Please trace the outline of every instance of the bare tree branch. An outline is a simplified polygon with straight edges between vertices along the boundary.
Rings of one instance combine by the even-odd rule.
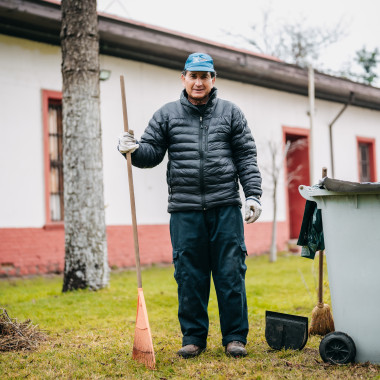
[[[348,22],[342,17],[340,21],[332,26],[312,26],[306,17],[301,18],[293,22],[284,23],[274,18],[273,9],[269,6],[261,12],[261,20],[255,25],[251,25],[251,33],[248,37],[238,34],[234,35],[241,40],[247,42],[260,53],[274,56],[286,62],[296,64],[303,67],[313,64],[314,67],[318,67],[318,60],[323,50],[347,36],[347,26]],[[228,32],[230,36],[234,34]]]

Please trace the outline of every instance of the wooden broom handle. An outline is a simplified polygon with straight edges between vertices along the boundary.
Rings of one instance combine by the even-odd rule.
[[[318,297],[318,302],[323,305],[323,259],[324,251],[322,250],[320,251],[319,252],[319,278]]]
[[[323,305],[323,259],[324,251],[322,250],[323,251],[319,251],[319,280],[318,295],[318,299],[319,303]],[[322,179],[326,177],[327,175],[327,169],[328,168],[324,167],[322,169]]]
[[[141,270],[140,263],[138,236],[137,226],[135,202],[133,181],[132,170],[132,166],[131,153],[126,153],[128,174],[129,187],[130,199],[132,222],[134,243],[135,259],[136,264],[137,276],[138,288],[142,288]],[[133,130],[129,130],[128,123],[127,111],[125,91],[124,76],[120,75],[120,81],[123,113],[124,125],[124,131],[133,134]]]

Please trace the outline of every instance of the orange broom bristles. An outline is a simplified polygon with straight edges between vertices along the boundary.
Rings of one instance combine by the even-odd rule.
[[[150,369],[155,369],[155,357],[152,340],[148,317],[144,296],[142,288],[138,288],[138,300],[136,322],[134,341],[132,357],[135,360],[146,365]]]

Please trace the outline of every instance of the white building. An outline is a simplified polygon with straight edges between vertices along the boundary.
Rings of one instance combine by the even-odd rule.
[[[99,15],[101,69],[110,71],[110,78],[101,82],[101,118],[103,137],[104,180],[109,259],[111,266],[133,266],[134,262],[126,163],[116,149],[117,137],[123,129],[119,76],[125,77],[129,124],[137,137],[141,135],[154,111],[167,102],[178,99],[182,88],[180,74],[188,54],[197,51],[207,52],[213,57],[218,76],[216,83],[220,97],[235,102],[244,112],[258,147],[258,160],[263,176],[263,213],[258,222],[246,226],[246,241],[249,255],[269,251],[273,206],[271,191],[272,181],[266,171],[271,165],[269,142],[276,143],[280,152],[288,140],[305,142],[285,160],[278,184],[278,248],[284,249],[289,239],[298,237],[304,202],[297,192],[298,183],[308,184],[311,171],[313,184],[321,177],[321,167],[326,166],[331,177],[353,181],[377,181],[379,156],[376,142],[380,140],[380,89],[315,72],[315,111],[311,135],[310,126],[307,70],[264,56],[142,24],[105,15]],[[52,1],[14,0],[0,0],[0,172],[1,176],[0,199],[0,275],[39,273],[63,270],[64,234],[59,189],[59,158],[54,148],[59,134],[61,98],[60,4]],[[139,225],[141,260],[143,264],[171,261],[171,248],[168,228],[166,162],[151,170],[134,169],[137,216]],[[299,164],[301,169],[297,180],[288,186],[289,175]],[[308,154],[311,146],[311,161]]]

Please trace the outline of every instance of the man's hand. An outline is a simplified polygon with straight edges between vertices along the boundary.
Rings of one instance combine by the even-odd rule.
[[[246,199],[245,210],[245,221],[248,223],[252,223],[256,221],[260,216],[262,209],[260,201],[255,197],[251,196]]]
[[[133,135],[128,132],[123,132],[119,137],[118,146],[118,150],[122,153],[133,153],[137,148],[138,150],[139,146],[136,140]]]

